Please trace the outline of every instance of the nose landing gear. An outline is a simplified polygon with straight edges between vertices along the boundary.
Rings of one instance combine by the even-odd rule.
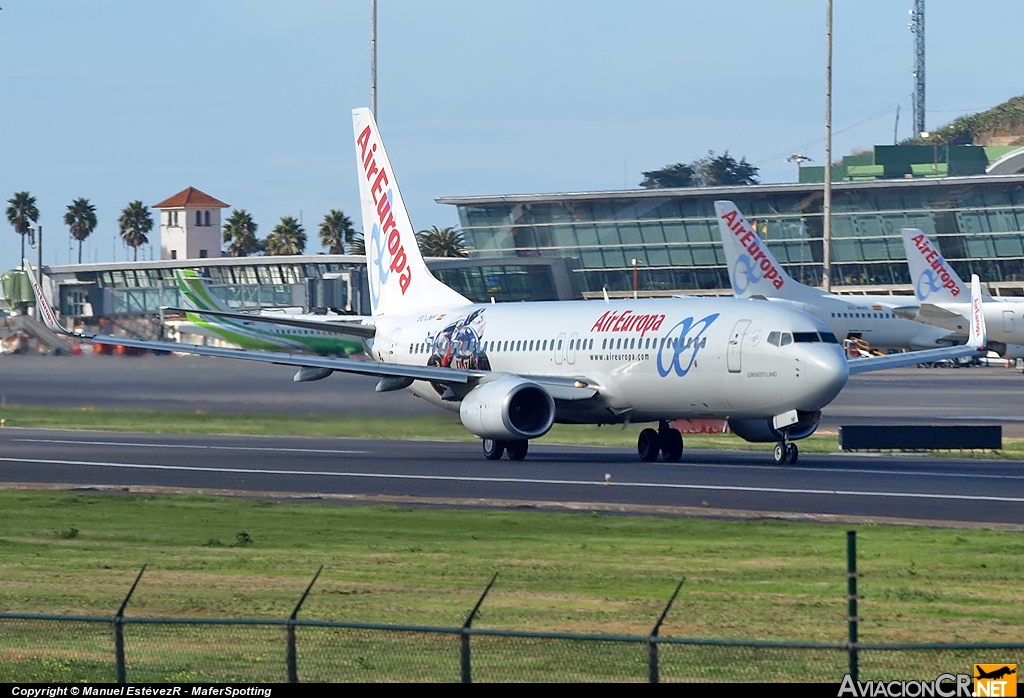
[[[794,444],[789,442],[788,435],[788,430],[783,430],[783,439],[776,446],[774,450],[774,461],[776,465],[796,464],[799,456],[798,447]]]

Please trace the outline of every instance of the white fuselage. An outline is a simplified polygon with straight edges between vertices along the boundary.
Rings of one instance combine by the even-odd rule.
[[[939,327],[899,317],[893,312],[894,308],[905,308],[919,305],[913,296],[843,296],[827,293],[822,293],[797,300],[779,299],[769,299],[775,302],[786,304],[812,314],[826,324],[840,340],[853,336],[859,337],[869,343],[873,348],[886,349],[922,349],[961,343],[966,337],[966,330],[960,337],[958,330]]]
[[[474,305],[407,316],[378,316],[373,356],[384,362],[417,365],[438,365],[530,376],[578,378],[598,387],[600,406],[558,402],[556,421],[594,423],[685,418],[768,418],[794,409],[811,412],[821,409],[839,394],[848,377],[848,365],[839,344],[820,341],[826,327],[808,315],[782,304],[732,298],[672,298],[605,302],[599,301],[546,302]],[[414,393],[448,409],[458,409],[458,404],[440,400],[440,391],[427,382],[413,383]],[[786,334],[803,333],[798,341],[769,343],[770,333]]]

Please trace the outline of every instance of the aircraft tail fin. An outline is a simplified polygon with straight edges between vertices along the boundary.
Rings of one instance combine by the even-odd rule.
[[[918,301],[931,303],[966,302],[970,292],[962,280],[941,255],[938,248],[920,229],[906,228],[901,230],[911,281]]]
[[[29,278],[35,299],[38,317],[50,331],[60,335],[70,336],[74,336],[74,333],[69,331],[58,323],[52,310],[44,297],[35,273],[27,259],[23,259],[23,269]]]
[[[368,108],[353,109],[353,122],[365,246],[372,315],[407,314],[432,308],[447,308],[467,305],[472,302],[436,279],[429,271],[421,255],[415,234],[374,117]]]
[[[736,297],[763,296],[767,298],[796,299],[821,293],[816,289],[799,283],[788,274],[732,201],[720,200],[715,202],[715,209],[729,273],[730,282]]]
[[[182,302],[185,308],[190,310],[201,311],[207,310],[227,312],[232,310],[212,294],[202,277],[192,269],[175,269],[174,274],[176,283],[181,295]]]
[[[971,321],[969,338],[967,344],[969,346],[982,351],[986,349],[987,345],[987,330],[983,308],[983,301],[981,293],[980,280],[977,274],[973,274],[971,282]]]

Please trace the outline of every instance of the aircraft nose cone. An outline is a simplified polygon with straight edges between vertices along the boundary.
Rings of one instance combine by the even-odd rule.
[[[820,409],[834,400],[845,385],[849,376],[848,362],[839,345],[821,344],[807,352],[805,360],[805,374],[807,390],[807,403],[801,408],[810,411]]]

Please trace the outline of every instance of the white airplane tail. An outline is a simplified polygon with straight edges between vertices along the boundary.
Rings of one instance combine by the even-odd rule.
[[[798,299],[821,294],[820,290],[799,283],[786,272],[732,201],[721,200],[714,202],[731,284],[736,297],[762,296],[769,298]]]
[[[468,305],[470,301],[432,276],[420,253],[415,234],[373,115],[367,107],[352,110],[364,236],[372,315],[409,314],[432,308],[446,308]]]
[[[938,248],[920,229],[904,228],[901,232],[907,258],[910,276],[917,299],[921,302],[936,303],[965,302],[971,293],[959,276],[942,256]]]

